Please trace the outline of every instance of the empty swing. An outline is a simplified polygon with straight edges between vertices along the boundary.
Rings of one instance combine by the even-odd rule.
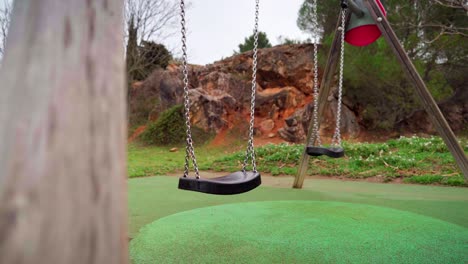
[[[317,40],[314,44],[313,61],[314,59],[314,81],[313,92],[314,96],[313,122],[313,131],[307,146],[306,151],[309,156],[320,156],[324,155],[333,158],[339,158],[344,156],[344,148],[342,147],[340,126],[341,124],[341,117],[343,81],[344,59],[345,26],[346,22],[346,8],[342,7],[341,14],[341,25],[339,29],[341,33],[340,68],[339,72],[338,95],[336,115],[336,121],[334,134],[330,146],[328,147],[323,146],[320,137],[318,111],[319,104],[318,99],[319,95],[318,74],[318,47]],[[313,1],[312,10],[313,15],[312,21],[316,31],[314,36],[318,36],[317,0]]]
[[[199,169],[197,163],[193,144],[190,121],[190,108],[188,72],[185,19],[185,5],[184,0],[181,0],[180,5],[182,31],[183,71],[184,95],[184,112],[186,127],[186,150],[184,172],[183,177],[179,178],[179,189],[187,190],[211,194],[225,195],[236,194],[247,192],[257,187],[261,184],[261,176],[256,167],[255,153],[253,141],[256,86],[257,60],[258,42],[258,28],[259,0],[256,0],[255,13],[254,39],[252,79],[250,109],[250,117],[249,136],[246,153],[244,158],[242,170],[224,176],[213,178],[206,178],[202,179],[199,174]],[[189,177],[189,173],[190,159],[192,162],[195,173],[195,177]],[[247,171],[249,158],[251,159],[252,171]]]

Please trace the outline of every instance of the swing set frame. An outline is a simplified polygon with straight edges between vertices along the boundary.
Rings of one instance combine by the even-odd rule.
[[[439,135],[441,136],[454,158],[456,163],[462,172],[467,183],[468,181],[468,159],[464,152],[455,135],[424,82],[415,67],[411,60],[400,43],[396,35],[384,13],[380,8],[377,0],[364,0],[364,4],[369,11],[373,20],[380,30],[383,36],[392,49],[408,78],[413,82],[416,92],[429,116],[431,121]],[[341,32],[337,29],[341,26],[341,16],[337,24],[333,41],[329,53],[326,66],[320,83],[318,115],[318,125],[320,126],[321,121],[330,91],[333,78],[337,68],[340,52],[340,36]],[[313,120],[311,120],[309,126],[304,149],[299,165],[298,171],[293,184],[293,188],[301,189],[306,176],[310,157],[306,151],[309,142],[312,136],[313,126]],[[348,0],[348,8],[350,12],[347,12],[346,25],[348,25],[351,13],[358,13],[363,12],[358,7],[353,0]]]

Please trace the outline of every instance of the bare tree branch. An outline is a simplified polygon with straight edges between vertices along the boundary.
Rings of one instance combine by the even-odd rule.
[[[436,4],[451,8],[463,9],[468,12],[468,1],[464,0],[434,0]]]
[[[158,52],[155,47],[157,47],[148,42],[161,43],[166,39],[177,32],[179,5],[178,0],[125,0],[125,45],[128,50],[126,51],[127,61],[127,68],[129,83],[133,82],[135,79],[140,79],[150,74],[153,69],[155,64],[172,59],[171,52]]]
[[[463,21],[467,16],[468,0],[430,0],[422,1],[412,0],[410,1],[401,3],[396,5],[396,11],[407,16],[397,21],[392,21],[392,25],[399,30],[408,49],[409,53],[412,58],[418,58],[431,61],[433,57],[445,57],[446,52],[441,48],[452,43],[443,36],[455,36],[467,39],[468,35],[468,28]],[[418,41],[416,42],[414,38],[410,38],[411,32],[417,32]],[[408,13],[408,9],[413,9],[413,11]]]
[[[178,22],[178,0],[125,0],[125,12],[126,32],[132,18],[138,31],[138,45],[143,41],[147,41],[152,40],[158,42],[160,42],[176,32],[176,26]]]

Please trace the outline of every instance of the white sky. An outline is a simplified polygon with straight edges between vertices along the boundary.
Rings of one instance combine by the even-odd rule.
[[[249,36],[253,33],[255,0],[191,0],[192,5],[187,12],[187,29],[189,32],[187,44],[188,46],[189,63],[202,64],[211,63],[224,57],[228,57],[232,55],[234,50],[238,50],[238,45],[243,42],[245,37]],[[309,37],[300,31],[296,24],[299,9],[304,0],[260,0],[260,7],[259,30],[266,32],[269,39],[272,44],[277,44],[277,37],[284,36],[289,38],[305,40]],[[165,41],[167,46],[177,54],[180,54],[180,32],[176,34]]]
[[[192,6],[187,10],[188,50],[189,62],[196,64],[207,64],[232,55],[234,50],[238,50],[238,45],[243,42],[245,37],[249,36],[253,33],[255,0],[189,0]],[[304,0],[260,0],[259,31],[265,31],[270,41],[273,45],[278,43],[277,37],[282,36],[294,39],[307,39],[308,35],[301,32],[298,28],[296,24],[299,9]],[[177,28],[177,34],[175,34],[163,42],[176,56],[180,56],[181,49],[179,28]],[[4,0],[0,0],[0,6],[2,6]]]

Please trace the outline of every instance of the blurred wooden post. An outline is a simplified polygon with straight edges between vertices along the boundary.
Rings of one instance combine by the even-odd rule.
[[[456,137],[425,84],[398,39],[390,24],[379,7],[378,3],[374,0],[365,0],[365,4],[369,10],[371,15],[382,33],[382,34],[400,62],[403,70],[414,84],[414,87],[432,123],[452,154],[457,164],[465,177],[465,182],[468,182],[468,159],[459,143],[458,142]]]
[[[126,207],[126,145],[125,76],[123,44],[123,0],[20,0],[15,3],[6,53],[0,71],[0,263],[31,264],[81,264],[128,263]]]

